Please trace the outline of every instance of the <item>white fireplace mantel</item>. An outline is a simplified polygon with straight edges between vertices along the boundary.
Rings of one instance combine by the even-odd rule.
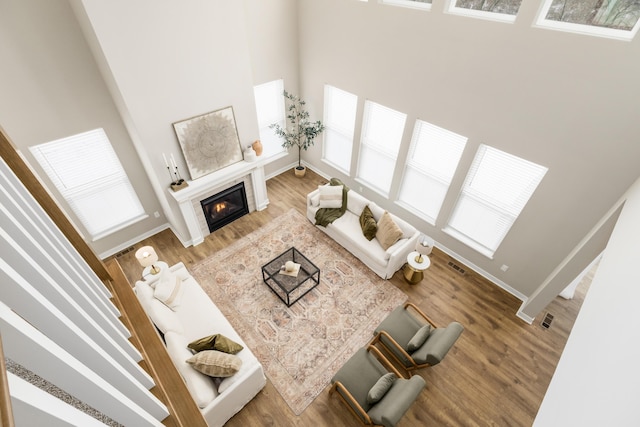
[[[192,245],[198,245],[204,241],[205,234],[201,228],[198,216],[202,213],[195,210],[193,201],[199,201],[211,195],[213,190],[222,191],[228,187],[234,181],[250,175],[255,203],[250,205],[250,211],[265,209],[269,202],[267,195],[264,165],[262,161],[247,162],[241,161],[204,176],[193,181],[187,181],[187,187],[175,192],[169,188],[168,192],[179,204],[180,210],[189,231]]]

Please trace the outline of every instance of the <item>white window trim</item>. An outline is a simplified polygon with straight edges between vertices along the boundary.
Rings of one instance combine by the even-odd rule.
[[[261,141],[264,147],[265,151],[273,151],[269,154],[267,153],[263,153],[264,158],[270,161],[274,161],[287,155],[287,150],[281,145],[281,141],[275,134],[273,130],[268,127],[273,123],[273,121],[261,127],[259,117],[257,117],[258,121],[258,129]],[[284,90],[284,84],[283,79],[277,79],[272,81],[256,85],[254,85],[254,103],[255,101],[255,92],[260,86],[264,87],[276,83],[280,83],[281,88],[278,95],[282,103],[280,113],[282,114],[281,121],[277,120],[282,127],[286,127],[287,122],[286,119],[286,107],[283,95],[282,94]],[[262,135],[267,134],[275,139],[277,138],[279,142],[279,149],[272,145],[272,150],[266,147],[267,139]],[[256,114],[258,112],[256,106]]]
[[[395,203],[415,215],[432,225],[435,225],[437,219],[428,214],[417,209],[404,200],[398,199]],[[400,194],[406,177],[406,169],[411,168],[414,172],[422,175],[428,178],[428,179],[432,179],[441,183],[447,187],[447,194],[451,183],[447,183],[441,179],[432,175],[427,174],[417,168],[406,165],[404,170],[401,185],[400,183],[398,198]],[[442,204],[438,211],[438,217],[442,208]]]
[[[431,217],[420,211],[416,209],[412,206],[401,200],[397,200],[393,203],[396,205],[407,211],[417,217],[434,226],[436,225],[436,219]]]
[[[460,160],[465,149],[468,138],[421,119],[416,119],[410,144],[408,155],[403,170],[401,183],[399,188],[397,204],[417,216],[434,226],[442,208],[442,206],[451,186],[451,182],[458,168]],[[447,137],[458,137],[464,139],[457,162],[449,181],[445,180],[449,177],[429,172],[421,168],[419,162],[415,161],[415,153],[420,136],[425,134],[434,137],[432,141],[436,139],[446,144],[453,142],[449,139],[445,140],[443,135],[447,135]],[[438,211],[435,217],[416,208],[411,205],[406,201],[399,199],[403,192],[403,187],[407,179],[408,171],[423,176],[428,181],[441,183],[446,190]],[[427,130],[423,132],[423,125]]]
[[[380,0],[380,3],[388,5],[396,6],[414,9],[421,10],[431,10],[432,6],[432,3],[427,3],[410,0]]]
[[[356,181],[363,184],[377,193],[385,197],[389,197],[393,182],[389,182],[389,189],[382,188],[366,180],[366,177],[361,176],[362,170],[362,153],[368,150],[379,153],[383,157],[389,159],[393,164],[391,180],[393,180],[393,174],[397,166],[399,152],[406,127],[407,114],[371,100],[365,100],[364,115],[361,127],[360,145],[358,155],[356,175]],[[377,136],[370,135],[368,127],[370,119],[370,115],[374,112],[370,109],[375,107],[376,105],[383,110],[388,110],[403,117],[403,123],[401,132],[399,136],[398,149],[394,152],[390,150],[385,150],[383,145],[379,144],[377,145],[370,142],[378,141]]]
[[[545,19],[553,0],[546,0],[540,7],[536,21],[533,26],[536,28],[548,29],[552,30],[593,36],[625,41],[632,41],[640,27],[640,18],[631,31],[589,25],[558,21]]]
[[[487,145],[482,144],[479,148],[466,178],[455,205],[445,226],[442,231],[460,241],[490,259],[493,259],[493,255],[497,251],[535,192],[548,170],[548,168],[499,150]],[[539,180],[529,195],[517,214],[514,212],[510,212],[504,207],[501,208],[499,204],[493,203],[485,198],[479,197],[472,191],[465,191],[471,175],[471,179],[475,179],[476,172],[481,165],[476,162],[480,153],[485,152],[491,150],[501,152],[537,167],[541,173]],[[491,248],[454,228],[450,225],[451,221],[455,214],[463,195],[467,198],[472,199],[476,202],[487,207],[489,211],[495,212],[500,216],[510,219],[508,229],[501,235],[494,248]]]
[[[106,134],[102,128],[89,131],[30,147],[31,152],[80,222],[92,241],[96,241],[143,220],[149,217],[141,203],[117,155]],[[50,163],[50,159],[40,150],[47,149],[51,152],[51,148],[61,144],[70,144],[80,141],[86,141],[86,137],[104,144],[105,151],[100,151],[114,160],[112,165],[118,173],[103,176],[94,178],[86,184],[72,188],[66,188],[63,181],[57,175],[62,169],[55,169]],[[133,203],[129,218],[123,218],[122,221],[107,228],[97,227],[83,209],[81,209],[78,202],[84,197],[98,194],[90,188],[107,188],[115,183],[123,184],[130,190],[129,194]],[[93,227],[98,229],[90,231]]]
[[[471,9],[455,6],[456,0],[447,0],[445,12],[451,14],[493,21],[507,23],[514,23],[518,15],[511,15],[503,13],[486,11]]]
[[[491,260],[495,259],[493,256],[495,252],[488,249],[482,245],[456,230],[449,227],[445,227],[441,230],[445,233],[481,254]]]
[[[140,215],[127,221],[122,223],[115,227],[113,227],[101,233],[97,233],[96,235],[92,236],[92,241],[96,241],[132,225],[148,218],[149,218],[149,214],[144,213]]]
[[[350,174],[352,159],[353,161],[354,144],[356,120],[358,107],[358,97],[354,94],[332,85],[326,84],[324,88],[324,104],[323,112],[324,122],[326,127],[323,133],[322,156],[321,161],[330,166],[347,175]],[[332,89],[345,93],[355,97],[355,108],[353,120],[353,129],[350,130],[343,127],[335,127],[328,118],[327,102],[328,92]],[[342,135],[350,140],[351,144],[349,157],[350,161],[347,169],[335,163],[326,157],[326,139],[329,132],[327,131],[332,131]]]

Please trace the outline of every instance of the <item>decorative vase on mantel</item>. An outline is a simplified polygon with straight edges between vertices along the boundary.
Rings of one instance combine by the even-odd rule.
[[[252,147],[255,152],[256,156],[260,156],[262,154],[263,150],[263,146],[260,140],[256,140],[252,145]]]

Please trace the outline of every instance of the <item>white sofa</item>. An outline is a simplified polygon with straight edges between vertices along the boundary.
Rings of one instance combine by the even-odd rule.
[[[222,426],[257,394],[267,384],[262,366],[214,303],[190,274],[182,263],[169,267],[169,271],[181,281],[180,291],[177,295],[178,305],[172,309],[154,296],[155,284],[159,282],[161,273],[144,281],[136,281],[135,292],[143,308],[157,328],[163,334],[168,353],[184,380],[194,400],[201,410],[204,417],[210,427]],[[243,361],[239,371],[229,378],[215,379],[199,372],[185,361],[194,354],[187,346],[190,342],[217,333],[224,335],[244,347],[237,355]]]
[[[385,210],[351,189],[347,193],[347,208],[344,214],[326,227],[318,225],[319,228],[359,259],[378,275],[384,279],[388,279],[405,264],[408,254],[414,250],[420,234],[418,230],[410,224],[394,215],[390,214],[394,222],[399,226],[403,233],[402,238],[386,250],[381,245],[375,237],[370,241],[365,238],[359,220],[363,209],[368,205],[376,222],[380,220]],[[319,190],[317,189],[307,195],[307,218],[316,225],[316,213],[320,207],[320,197]]]

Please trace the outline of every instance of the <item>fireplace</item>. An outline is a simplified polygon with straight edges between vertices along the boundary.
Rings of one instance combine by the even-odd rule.
[[[210,233],[228,224],[249,212],[244,182],[239,183],[200,202],[210,231]]]

